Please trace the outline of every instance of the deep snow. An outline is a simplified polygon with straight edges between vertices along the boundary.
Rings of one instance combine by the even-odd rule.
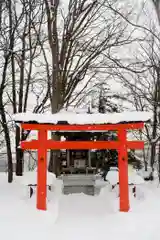
[[[118,199],[115,192],[111,193],[108,187],[104,188],[99,196],[88,196],[81,194],[65,196],[55,193],[48,204],[48,210],[45,212],[37,211],[35,205],[35,197],[28,199],[24,194],[24,187],[21,183],[22,179],[20,178],[16,179],[12,184],[7,184],[7,176],[1,173],[0,178],[0,229],[1,239],[10,240],[8,239],[27,240],[31,239],[48,240],[54,239],[59,240],[67,240],[84,239],[82,240],[96,239],[129,240],[146,240],[159,239],[160,235],[159,228],[160,204],[159,205],[160,194],[160,190],[155,183],[147,183],[140,187],[143,190],[144,198],[139,200],[131,197],[131,211],[128,213],[120,213],[118,210]]]

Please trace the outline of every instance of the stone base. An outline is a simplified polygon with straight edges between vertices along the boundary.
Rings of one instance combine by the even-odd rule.
[[[100,191],[100,187],[95,186],[96,180],[96,176],[94,175],[76,174],[72,175],[65,175],[61,176],[61,178],[63,181],[63,192],[65,195],[72,194],[85,193],[83,194],[94,196],[94,195],[98,195]]]

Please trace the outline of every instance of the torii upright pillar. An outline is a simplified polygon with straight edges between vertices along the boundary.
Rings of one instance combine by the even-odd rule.
[[[39,130],[38,133],[38,139],[39,143],[38,152],[38,156],[37,173],[37,209],[41,210],[45,210],[47,209],[46,205],[47,187],[47,149],[45,145],[46,145],[47,135],[47,131],[45,130]]]
[[[128,159],[127,144],[127,138],[126,129],[122,129],[118,131],[118,140],[121,142],[120,147],[118,150],[118,158],[119,176],[119,186],[120,204],[120,211],[124,212],[128,212],[130,207],[129,204],[129,194],[128,177]]]

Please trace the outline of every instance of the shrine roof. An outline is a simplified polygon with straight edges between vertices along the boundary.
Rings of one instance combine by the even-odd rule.
[[[93,125],[98,124],[109,124],[128,123],[143,122],[147,122],[151,120],[153,115],[151,112],[146,112],[134,111],[130,112],[114,113],[104,113],[106,114],[98,113],[91,113],[93,114],[85,113],[77,113],[73,112],[61,111],[61,112],[53,114],[48,114],[50,113],[44,114],[37,114],[29,112],[23,113],[18,113],[13,115],[13,120],[17,123],[29,123],[50,124],[59,124],[82,125],[89,124]]]

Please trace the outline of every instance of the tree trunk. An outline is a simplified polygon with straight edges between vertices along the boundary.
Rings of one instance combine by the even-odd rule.
[[[146,172],[148,169],[148,163],[145,152],[145,149],[143,149],[143,154],[144,166]]]
[[[156,152],[156,144],[152,144],[151,149],[151,167],[154,171],[154,167]]]
[[[23,150],[19,148],[17,148],[16,151],[16,176],[22,176],[23,174],[23,159],[24,153],[23,155]]]
[[[50,159],[48,169],[49,172],[51,172],[55,173],[56,177],[60,176],[60,165],[59,152],[60,152],[59,150],[55,151],[56,150],[51,150],[50,153]]]
[[[8,181],[10,184],[13,180],[13,169],[12,158],[11,145],[9,131],[6,119],[5,112],[3,105],[3,103],[0,103],[0,107],[1,111],[0,110],[2,120],[2,124],[5,136],[6,145],[7,151],[8,169]]]
[[[160,183],[160,140],[158,146],[159,146],[158,149],[159,147],[158,152],[158,171],[159,181]]]
[[[148,167],[147,169],[148,164],[146,160],[144,160],[144,166],[146,173],[148,169]]]
[[[157,105],[155,104],[154,109],[154,114],[153,123],[152,136],[153,141],[156,137],[157,135],[157,126],[158,122],[157,115]],[[154,143],[152,143],[151,148],[151,152],[150,165],[152,169],[151,178],[152,180],[153,178],[154,166],[156,154],[156,144]],[[156,95],[155,100],[155,102],[156,104],[157,96],[157,89],[155,95]]]
[[[54,5],[53,12],[51,11],[47,1],[45,1],[46,5],[48,21],[48,37],[52,55],[52,89],[51,102],[51,106],[52,114],[57,113],[60,109],[61,105],[61,101],[60,82],[60,77],[59,72],[60,74],[59,67],[59,42],[57,30],[57,17],[59,2],[58,0],[54,0]],[[59,163],[58,154],[59,156],[59,151],[57,151],[51,150],[50,155],[50,159],[49,166],[48,170],[55,173],[57,177],[58,176],[60,171],[59,170],[60,165]],[[61,139],[60,138],[54,134],[52,134],[52,139],[57,141]],[[53,14],[54,12],[54,17],[55,18],[51,19],[51,14]],[[53,4],[52,0],[51,2],[50,0],[51,5]]]
[[[21,133],[20,129],[17,125],[16,127],[16,138],[15,136],[16,144],[16,174],[17,176],[21,176],[23,175],[24,155],[24,151],[18,146],[20,146],[20,142],[24,140],[25,140],[25,138],[23,132]]]
[[[56,176],[59,176],[60,174],[60,160],[59,156],[60,154],[60,150],[51,150],[50,153],[50,158],[49,162],[48,171],[51,172],[55,173]],[[60,137],[56,135],[53,132],[52,136],[52,139],[56,141],[60,141]]]

